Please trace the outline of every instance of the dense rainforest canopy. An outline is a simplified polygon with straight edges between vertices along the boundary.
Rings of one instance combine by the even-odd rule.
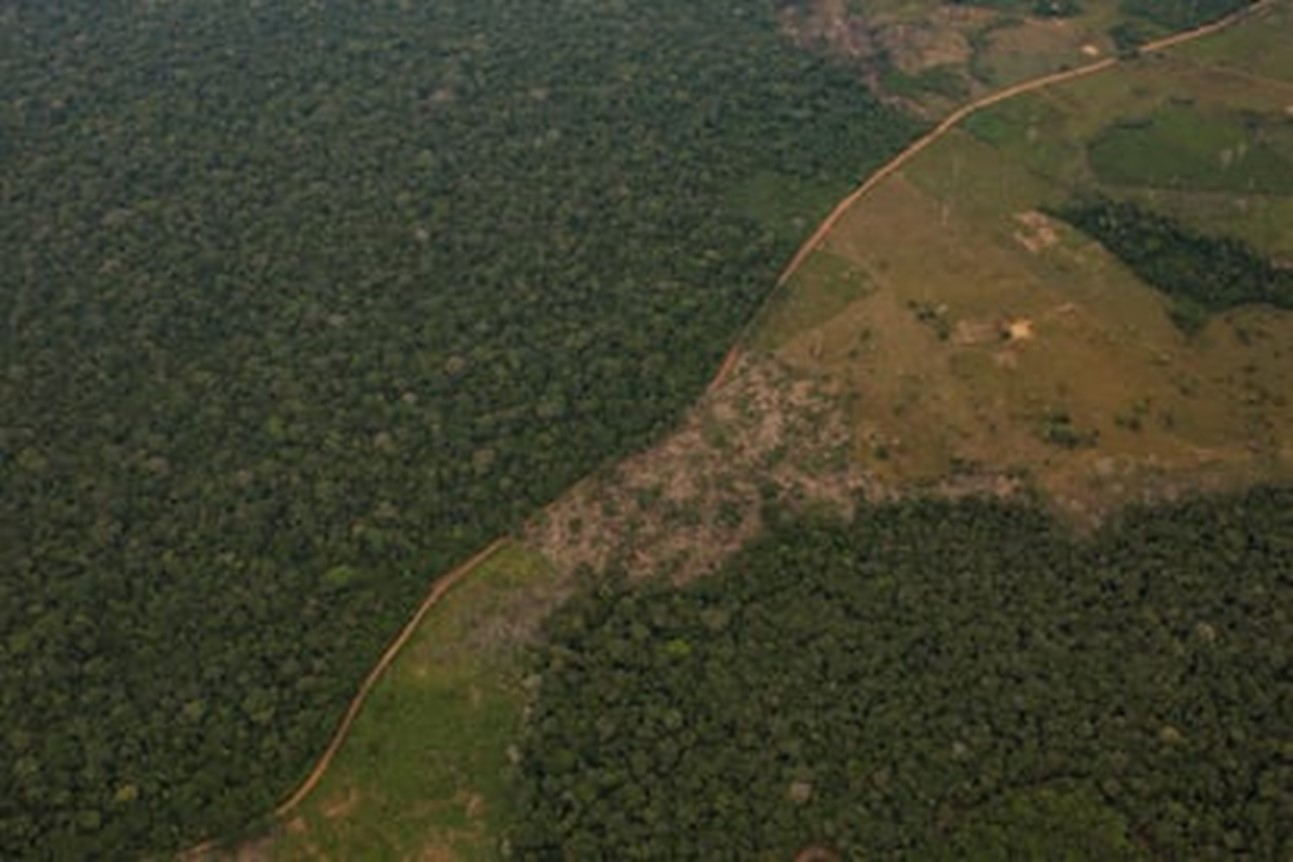
[[[122,858],[236,828],[281,797],[317,751],[354,685],[434,574],[509,526],[593,466],[650,438],[689,403],[810,223],[786,218],[786,201],[827,204],[914,134],[912,123],[876,103],[850,74],[783,41],[770,0],[627,2],[476,0],[398,2],[15,0],[0,5],[0,695],[0,858]]]
[[[1130,859],[1289,858],[1293,843],[1291,631],[1293,627],[1293,489],[1266,488],[1235,499],[1202,499],[1160,510],[1135,512],[1094,538],[1075,543],[1034,510],[987,502],[913,503],[862,512],[853,524],[785,523],[732,560],[723,574],[683,589],[606,589],[558,612],[542,660],[543,682],[523,750],[524,813],[511,838],[517,859],[791,859],[800,848],[816,847],[854,859]]]

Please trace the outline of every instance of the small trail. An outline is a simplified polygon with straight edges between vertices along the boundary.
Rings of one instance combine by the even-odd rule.
[[[740,357],[739,351],[734,347],[725,355],[721,364],[706,389],[706,394],[712,393],[720,388],[734,369]]]
[[[869,176],[861,185],[839,202],[813,233],[800,247],[779,276],[763,307],[791,278],[811,255],[821,248],[827,236],[852,207],[885,180],[900,170],[919,154],[940,140],[973,114],[1019,96],[1103,72],[1123,64],[1128,59],[1120,56],[1111,56],[1076,68],[1048,74],[1015,84],[971,102],[955,110],[931,130],[908,146],[891,160]],[[1211,24],[1143,44],[1131,59],[1164,51],[1223,30],[1274,5],[1277,0],[1261,0]],[[721,365],[706,391],[713,391],[723,384],[735,366],[745,332],[741,334]],[[750,323],[760,318],[757,310]]]

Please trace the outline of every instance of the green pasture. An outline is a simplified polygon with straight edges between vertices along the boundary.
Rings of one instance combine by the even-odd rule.
[[[1286,391],[1293,358],[1283,346],[1293,337],[1293,315],[1257,305],[1219,314],[1191,337],[1172,324],[1171,303],[1092,239],[1044,213],[1079,193],[1098,191],[1138,202],[1178,218],[1195,231],[1240,237],[1276,260],[1293,252],[1293,196],[1285,161],[1293,152],[1293,123],[1283,116],[1277,87],[1242,85],[1235,74],[1171,54],[1130,63],[1119,69],[1004,102],[979,114],[921,154],[852,209],[763,320],[755,340],[797,366],[826,372],[855,391],[855,452],[868,469],[896,484],[938,482],[983,472],[1021,476],[1071,512],[1135,498],[1133,488],[1178,481],[1239,482],[1289,473],[1293,417]],[[867,275],[870,292],[844,307],[832,306],[827,288],[842,262]],[[1238,40],[1270,23],[1257,18],[1223,35]],[[1177,187],[1161,188],[1165,177],[1182,178]],[[1229,172],[1219,154],[1231,149]],[[1293,29],[1281,41],[1293,51]]]
[[[1234,111],[1199,109],[1191,104],[1165,104],[1143,118],[1123,119],[1105,128],[1088,146],[1089,165],[1100,181],[1116,186],[1144,186],[1182,190],[1225,192],[1237,195],[1293,195],[1293,119],[1277,114],[1240,113]]]

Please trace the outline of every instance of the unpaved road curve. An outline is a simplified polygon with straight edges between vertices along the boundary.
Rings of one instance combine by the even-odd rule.
[[[769,298],[785,285],[811,255],[821,247],[825,239],[851,207],[922,152],[942,138],[973,114],[1013,98],[1073,80],[1097,74],[1125,63],[1123,57],[1111,56],[1079,67],[1049,74],[1015,84],[969,103],[955,110],[930,131],[915,141],[870,176],[857,188],[837,204],[816,230],[801,246],[781,273]],[[1137,56],[1160,52],[1223,30],[1273,5],[1278,0],[1261,0],[1214,23],[1147,43],[1140,47]],[[735,366],[741,339],[737,339],[706,391],[713,391],[722,384]],[[757,320],[760,315],[756,313],[750,320]]]

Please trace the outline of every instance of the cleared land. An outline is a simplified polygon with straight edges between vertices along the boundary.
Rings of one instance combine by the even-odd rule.
[[[1293,371],[1293,315],[1255,306],[1215,316],[1201,334],[1186,338],[1170,323],[1165,298],[1139,281],[1103,248],[1041,212],[1081,190],[1099,190],[1161,209],[1200,230],[1238,236],[1277,259],[1293,250],[1293,199],[1282,192],[1289,133],[1287,82],[1235,74],[1255,32],[1270,34],[1289,13],[1283,4],[1208,41],[1206,56],[1226,58],[1226,68],[1210,66],[1202,54],[1153,56],[1109,72],[1029,94],[988,109],[923,151],[849,210],[750,339],[803,373],[822,373],[852,394],[855,455],[866,470],[896,486],[1007,476],[1032,484],[1070,514],[1090,514],[1127,501],[1195,487],[1222,487],[1289,474],[1293,424],[1286,383]],[[841,274],[870,289],[840,308]],[[1284,55],[1293,49],[1293,30],[1281,29]]]
[[[1058,14],[1038,14],[1040,4],[1020,2],[949,3],[944,0],[878,0],[866,3],[844,0],[814,0],[789,6],[783,17],[785,29],[800,43],[826,50],[858,66],[879,92],[930,118],[941,118],[951,110],[984,95],[998,92],[1016,83],[1113,57],[1118,49],[1109,31],[1128,20],[1119,0],[1090,0],[1076,4],[1052,3]],[[1147,37],[1166,36],[1166,31],[1141,23]]]

